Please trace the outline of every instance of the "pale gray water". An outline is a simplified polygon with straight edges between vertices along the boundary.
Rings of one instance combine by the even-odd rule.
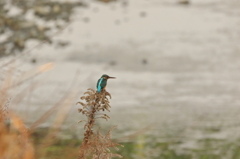
[[[70,27],[72,31],[67,30],[57,38],[69,40],[71,44],[67,49],[54,49],[49,46],[45,46],[38,50],[33,51],[32,56],[23,58],[25,70],[35,66],[26,62],[35,57],[39,65],[51,61],[55,62],[55,69],[44,74],[37,79],[43,82],[32,95],[31,100],[26,99],[21,105],[13,103],[11,107],[22,112],[22,117],[27,112],[26,120],[31,123],[61,97],[66,91],[74,77],[75,71],[79,70],[79,85],[77,89],[80,97],[88,87],[94,88],[98,78],[104,73],[117,77],[116,80],[109,81],[107,90],[112,93],[111,106],[112,104],[111,120],[107,122],[103,121],[99,123],[103,128],[118,125],[117,131],[120,137],[151,124],[155,123],[154,128],[148,132],[160,137],[167,134],[171,136],[182,136],[192,138],[206,137],[205,130],[210,127],[217,127],[221,131],[211,134],[212,137],[221,138],[238,137],[239,133],[240,103],[240,44],[240,28],[240,6],[239,1],[193,0],[191,5],[187,6],[176,5],[175,1],[148,1],[132,0],[128,8],[122,8],[117,5],[104,6],[99,4],[93,4],[90,9],[82,14],[76,15],[76,20]],[[77,111],[78,106],[73,105],[77,99],[72,104],[66,127],[77,129],[78,126],[82,130],[81,126],[75,123],[83,117]],[[90,17],[90,22],[85,24],[80,19],[85,16]],[[146,12],[145,18],[138,15],[142,12]],[[96,14],[93,10],[97,7],[99,11]]]

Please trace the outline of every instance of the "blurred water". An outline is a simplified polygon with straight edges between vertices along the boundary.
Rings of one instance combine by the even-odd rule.
[[[76,15],[74,23],[56,39],[70,40],[71,44],[67,49],[55,49],[50,46],[45,46],[38,50],[34,50],[33,54],[22,59],[26,68],[32,68],[32,64],[26,62],[36,57],[38,64],[50,61],[55,62],[57,68],[36,79],[45,82],[35,91],[30,103],[26,104],[30,100],[25,100],[21,107],[13,104],[14,109],[18,108],[22,115],[28,111],[33,111],[27,114],[29,122],[33,121],[45,111],[65,93],[74,77],[75,72],[79,69],[79,97],[89,87],[94,88],[97,80],[104,73],[117,77],[116,80],[109,81],[107,90],[112,94],[111,104],[113,108],[110,114],[112,118],[109,122],[98,122],[103,128],[112,125],[118,125],[119,137],[127,131],[134,131],[154,123],[154,128],[150,132],[159,136],[169,134],[173,136],[180,135],[198,137],[206,127],[221,127],[220,137],[226,138],[239,135],[238,131],[240,106],[240,83],[240,61],[240,31],[239,27],[240,21],[239,1],[235,0],[224,1],[220,0],[192,0],[190,6],[177,5],[176,1],[149,1],[131,0],[128,7],[124,8],[119,3],[114,3],[107,6],[99,3],[92,4],[87,11],[81,11]],[[81,127],[75,123],[83,117],[76,111],[79,106],[75,106],[73,101],[71,112],[66,122],[66,128]],[[87,17],[91,20],[86,23],[81,20]]]

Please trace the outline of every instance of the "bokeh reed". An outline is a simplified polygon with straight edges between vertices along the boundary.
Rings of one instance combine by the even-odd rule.
[[[14,92],[14,89],[22,84],[27,82],[30,79],[36,77],[36,76],[53,68],[53,64],[51,63],[45,64],[40,66],[33,70],[22,73],[17,78],[14,74],[17,70],[14,66],[12,62],[2,65],[1,71],[0,92],[0,149],[0,159],[35,159],[35,152],[31,137],[31,133],[21,118],[12,110],[9,107],[12,98],[10,92]],[[19,97],[24,98],[21,96],[26,94],[23,91]],[[17,101],[21,101],[18,98]]]

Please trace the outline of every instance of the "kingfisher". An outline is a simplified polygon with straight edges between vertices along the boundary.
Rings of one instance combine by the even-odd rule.
[[[115,77],[111,77],[105,74],[104,73],[98,81],[97,84],[97,92],[100,93],[101,91],[102,90],[106,88],[108,78],[109,79],[115,79]]]

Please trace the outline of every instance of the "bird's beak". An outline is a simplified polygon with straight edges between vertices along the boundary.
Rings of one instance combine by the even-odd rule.
[[[116,77],[108,77],[108,79],[116,79]]]

